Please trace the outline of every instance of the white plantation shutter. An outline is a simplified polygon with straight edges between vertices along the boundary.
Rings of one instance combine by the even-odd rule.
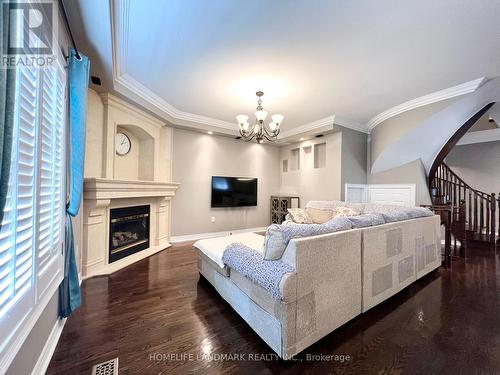
[[[9,300],[13,294],[12,283],[12,277],[13,265],[12,263],[13,255],[11,250],[12,246],[12,194],[11,189],[9,189],[4,210],[5,211],[1,229],[0,232],[0,317],[4,315]]]
[[[7,94],[15,97],[12,158],[7,197],[2,225],[0,229],[0,375],[5,372],[58,287],[63,278],[63,230],[65,203],[66,165],[65,161],[66,97],[66,74],[63,57],[58,48],[53,48],[58,60],[52,67],[27,66],[19,65],[15,68],[15,88]],[[27,28],[27,22],[13,22],[15,30],[9,30],[20,35],[23,26]]]
[[[17,67],[16,72],[15,105],[12,159],[8,193],[0,235],[0,371],[7,366],[29,332],[32,326],[61,282],[63,273],[63,230],[65,202],[65,173],[66,75],[65,70],[59,62],[52,68]]]
[[[3,283],[4,289],[1,296],[0,312],[1,322],[0,337],[9,337],[9,331],[20,326],[26,318],[34,305],[34,230],[35,196],[36,146],[37,101],[39,73],[36,68],[22,67],[16,71],[16,101],[14,121],[12,163],[9,184],[9,190],[4,220],[5,228],[2,226],[0,233],[3,264],[1,274],[5,275]]]
[[[44,69],[41,86],[41,100],[39,158],[39,164],[38,221],[37,231],[38,245],[37,257],[38,261],[37,278],[38,299],[42,298],[47,290],[60,275],[57,271],[61,265],[63,202],[62,190],[63,132],[65,85],[65,74],[63,69],[58,65],[53,68]]]

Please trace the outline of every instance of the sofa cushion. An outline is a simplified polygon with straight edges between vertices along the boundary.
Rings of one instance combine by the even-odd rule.
[[[334,211],[329,209],[305,208],[307,209],[305,209],[308,215],[312,220],[312,222],[317,224],[321,224],[325,223],[330,220],[334,217]]]
[[[335,217],[347,217],[356,216],[360,214],[360,212],[352,208],[348,207],[344,207],[340,206],[342,207],[337,207],[335,210]]]
[[[250,232],[246,233],[242,233],[229,236],[218,237],[202,239],[197,241],[192,245],[209,258],[221,268],[224,268],[224,264],[222,260],[223,253],[226,246],[233,242],[240,242],[262,253],[264,245],[264,236],[255,233]]]
[[[313,221],[308,214],[308,213],[305,209],[297,208],[292,208],[287,210],[290,216],[292,221],[298,224],[311,224],[314,222]]]
[[[392,211],[382,212],[381,215],[383,216],[385,223],[389,223],[407,220],[410,218],[405,210],[399,210],[397,211]]]
[[[426,208],[422,207],[415,207],[411,208],[407,208],[404,210],[408,216],[409,219],[411,219],[423,217],[433,216],[434,214],[432,211]]]
[[[361,203],[345,202],[345,204],[344,206],[352,209],[360,213],[360,214],[364,212],[364,208],[366,204],[365,203]]]
[[[384,213],[391,212],[400,211],[405,208],[404,207],[399,205],[381,204],[372,203],[368,203],[364,205],[364,208],[362,213]]]
[[[345,217],[337,217],[323,224],[293,224],[283,225],[273,224],[269,226],[265,234],[263,259],[268,260],[275,260],[281,258],[290,240],[294,238],[299,238],[313,236],[345,230],[352,229],[352,223]]]
[[[351,223],[352,223],[354,229],[355,228],[361,228],[379,225],[385,224],[385,222],[384,218],[382,214],[377,214],[374,213],[370,214],[363,214],[355,216],[349,217],[348,218]]]
[[[284,232],[281,227],[292,227],[300,224],[291,223],[287,222],[286,224],[281,225],[277,224],[273,224],[268,227],[265,234],[264,241],[264,247],[263,258],[267,260],[276,260],[281,258],[286,247],[287,243],[285,240]]]

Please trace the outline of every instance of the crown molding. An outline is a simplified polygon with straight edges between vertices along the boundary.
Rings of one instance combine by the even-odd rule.
[[[317,131],[325,131],[332,130],[334,125],[335,115],[333,115],[328,117],[293,128],[289,130],[280,132],[280,140],[285,140],[292,137],[304,134],[305,133]]]
[[[238,130],[236,124],[204,116],[181,111],[171,105],[158,95],[153,92],[128,74],[124,74],[114,81],[118,84],[117,88],[121,87],[137,98],[145,102],[143,105],[162,117],[166,117],[169,122],[176,125],[199,128],[197,125],[204,125],[209,127],[234,132],[235,135]]]
[[[404,112],[423,106],[473,92],[483,84],[486,82],[486,77],[482,77],[477,79],[429,94],[403,103],[387,110],[375,116],[368,121],[367,127],[370,132],[379,124],[388,119]]]
[[[457,143],[458,146],[465,145],[480,143],[491,142],[496,141],[500,141],[500,128],[496,129],[492,129],[479,131],[467,132]]]

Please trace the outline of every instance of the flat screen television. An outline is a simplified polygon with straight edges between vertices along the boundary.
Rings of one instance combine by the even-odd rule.
[[[218,207],[234,207],[257,206],[257,178],[235,177],[212,176],[211,207],[215,208]]]

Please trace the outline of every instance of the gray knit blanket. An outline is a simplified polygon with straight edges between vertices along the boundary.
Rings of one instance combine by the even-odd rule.
[[[227,246],[222,257],[223,263],[235,270],[259,285],[269,292],[273,299],[280,300],[283,298],[279,286],[282,279],[286,274],[294,272],[295,268],[288,264],[280,260],[264,260],[262,254],[255,250],[241,243],[232,243]]]

